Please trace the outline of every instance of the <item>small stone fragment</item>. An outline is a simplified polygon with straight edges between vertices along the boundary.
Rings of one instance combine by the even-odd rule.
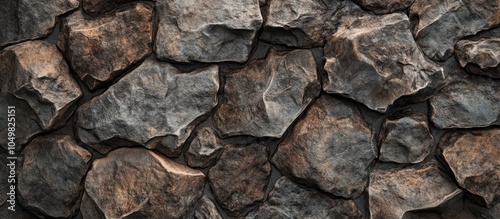
[[[219,212],[213,201],[205,195],[203,195],[198,201],[192,212],[190,214],[186,219],[222,219],[222,217]]]
[[[225,74],[225,84],[221,103],[214,113],[213,121],[215,129],[224,137],[239,135],[249,135],[257,137],[269,137],[280,138],[292,123],[318,94],[320,90],[320,85],[317,78],[316,64],[314,58],[309,50],[296,50],[289,52],[278,52],[272,48],[265,59],[253,61],[245,67],[234,72]]]
[[[226,210],[229,215],[236,216],[240,214],[248,207],[265,199],[265,190],[268,183],[271,171],[271,166],[268,160],[268,146],[261,143],[251,143],[247,145],[227,145],[220,158],[215,165],[209,171],[208,176],[209,182],[216,199],[220,206]]]
[[[385,14],[392,13],[396,11],[399,11],[404,10],[408,8],[412,5],[415,0],[354,0],[364,8],[374,12],[374,13],[379,14]]]
[[[222,152],[223,146],[218,142],[218,138],[211,127],[202,127],[195,132],[195,136],[185,154],[185,159],[188,165],[192,167],[205,168],[211,166],[215,163]]]
[[[88,14],[92,16],[99,16],[107,13],[112,11],[120,6],[124,5],[131,2],[138,1],[136,0],[82,0],[82,7],[85,11]]]
[[[344,102],[328,95],[323,95],[314,102],[305,115],[295,126],[287,138],[279,144],[272,161],[282,174],[289,177],[295,181],[310,186],[317,187],[326,192],[347,198],[358,197],[364,190],[368,181],[369,171],[376,157],[375,146],[372,141],[372,134],[370,129],[361,118],[357,108],[353,105]]]
[[[91,153],[79,146],[73,137],[66,135],[51,134],[38,137],[31,141],[22,152],[19,161],[17,180],[17,187],[19,200],[20,204],[28,210],[40,217],[69,218],[75,215],[78,211],[80,204],[81,194],[83,190],[83,180],[90,165]]]
[[[469,73],[483,75],[494,78],[500,78],[500,37],[493,37],[477,40],[479,41],[463,40],[458,42],[455,47],[455,54],[461,66],[466,69]]]

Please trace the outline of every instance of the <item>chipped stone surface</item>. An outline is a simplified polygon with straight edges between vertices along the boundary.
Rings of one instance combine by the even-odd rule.
[[[19,202],[27,209],[39,216],[43,217],[66,218],[74,216],[78,211],[80,203],[81,194],[83,190],[83,180],[90,165],[91,153],[78,145],[74,138],[68,135],[51,134],[38,137],[31,141],[22,152],[19,161],[17,180],[17,187]]]
[[[159,0],[155,3],[159,21],[155,47],[156,56],[160,59],[164,59],[173,60],[179,62],[188,62],[192,61],[205,62],[222,62],[226,61],[243,62],[247,61],[249,57],[255,36],[263,21],[260,11],[259,4],[259,0],[248,0],[228,1],[224,2],[213,0],[205,0],[202,5],[198,1],[175,0]]]
[[[195,137],[191,142],[188,149],[185,154],[185,159],[188,165],[192,167],[204,168],[213,165],[222,152],[224,146],[218,142],[218,138],[215,133],[213,129],[209,127],[202,127],[194,133]]]
[[[188,219],[222,219],[222,217],[219,212],[213,201],[208,197],[204,194],[198,201],[196,205],[189,215],[190,216],[184,218]]]
[[[218,66],[214,65],[194,70],[190,72],[182,72],[170,64],[153,60],[147,60],[121,79],[102,94],[90,100],[79,107],[76,112],[75,128],[76,134],[81,141],[102,153],[106,153],[118,146],[126,146],[141,145],[151,149],[155,149],[169,156],[180,156],[181,146],[187,139],[196,125],[201,122],[204,118],[217,104],[217,94],[219,86]]]
[[[249,135],[257,137],[271,137],[280,138],[291,124],[318,94],[320,90],[320,85],[317,79],[317,72],[314,58],[309,50],[296,50],[288,52],[281,52],[271,49],[265,59],[254,61],[245,67],[234,72],[224,74],[226,82],[223,91],[221,102],[214,114],[214,126],[222,137],[241,135]]]
[[[80,11],[76,12],[65,18],[62,24],[62,29],[59,38],[58,46],[64,51],[70,65],[80,78],[92,90],[101,87],[105,84],[110,82],[120,75],[133,64],[138,62],[151,54],[152,50],[153,20],[153,7],[147,4],[138,3],[127,6],[105,16],[94,18],[88,18]]]
[[[278,146],[272,161],[282,174],[306,185],[317,187],[331,194],[348,198],[360,196],[367,184],[369,172],[376,156],[375,147],[372,141],[372,134],[370,129],[361,118],[358,110],[355,106],[328,95],[323,95],[314,102],[305,115],[295,126],[288,137]]]
[[[99,16],[108,13],[122,5],[132,2],[136,1],[138,0],[82,0],[82,7],[85,11],[88,14],[92,16]]]
[[[469,72],[473,74],[485,75],[494,78],[500,78],[500,37],[493,37],[489,38],[485,38],[475,41],[469,40],[465,40],[459,41],[456,45],[455,54],[461,66],[465,68]]]
[[[385,14],[392,13],[392,12],[404,10],[411,6],[415,0],[355,0],[355,2],[359,3],[362,7],[371,11],[378,14]]]

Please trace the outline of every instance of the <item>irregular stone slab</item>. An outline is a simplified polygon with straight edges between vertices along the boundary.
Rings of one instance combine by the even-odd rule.
[[[23,144],[27,143],[35,135],[41,132],[59,128],[64,125],[76,106],[75,104],[82,95],[82,91],[70,74],[68,66],[56,46],[44,41],[30,41],[5,48],[0,54],[0,98],[0,103],[5,106],[5,111],[7,111],[7,105],[16,107],[16,115],[15,117],[17,124],[23,124],[16,126],[16,142],[19,147]],[[7,125],[0,127],[0,134],[7,137]],[[7,138],[0,138],[1,145],[7,147]],[[7,114],[2,112],[0,120],[7,121]]]
[[[109,153],[106,157],[95,160],[91,169],[88,173],[85,182],[85,190],[90,200],[85,200],[96,205],[94,209],[99,209],[106,218],[150,218],[154,219],[169,218],[181,218],[193,207],[202,194],[206,177],[202,172],[177,163],[154,152],[141,148],[120,148]],[[82,215],[99,215],[94,212],[86,213],[86,209],[92,210],[92,208],[82,208]]]
[[[26,209],[41,217],[68,218],[75,216],[78,211],[80,204],[81,194],[83,190],[83,180],[90,165],[90,161],[92,156],[88,151],[78,145],[74,138],[68,135],[51,134],[38,137],[32,140],[22,152],[19,161],[17,181],[17,185],[19,201]]]
[[[153,9],[150,5],[138,3],[120,9],[108,15],[96,18],[86,18],[82,11],[76,12],[65,18],[62,24],[62,29],[59,38],[58,46],[64,51],[71,67],[90,89],[94,90],[113,80],[127,69],[133,64],[138,62],[152,53],[152,31]]]
[[[311,52],[307,50],[296,50],[289,52],[279,52],[271,49],[266,59],[256,60],[243,68],[231,73],[224,74],[226,82],[224,88],[221,103],[214,114],[213,120],[215,129],[224,137],[239,135],[249,135],[257,137],[269,137],[280,138],[291,124],[318,94],[320,90],[320,85],[317,78],[316,64]]]
[[[372,110],[384,112],[399,99],[404,96],[415,95],[414,99],[424,100],[441,87],[444,79],[443,69],[425,58],[418,48],[409,29],[411,24],[404,13],[395,13],[390,15],[376,16],[371,15],[357,16],[347,16],[342,19],[342,24],[325,47],[325,54],[326,62],[324,68],[328,74],[328,79],[324,81],[324,90],[329,93],[341,94],[362,103]]]
[[[196,205],[189,216],[184,218],[189,219],[222,219],[222,217],[219,212],[213,201],[205,195],[203,195],[198,201]]]
[[[76,112],[75,132],[79,139],[102,153],[106,153],[119,146],[126,146],[141,145],[151,149],[156,149],[168,156],[180,156],[181,146],[187,139],[196,125],[201,122],[217,103],[217,94],[219,86],[218,66],[215,65],[195,70],[188,73],[182,72],[170,64],[153,60],[148,60],[122,78],[102,94],[81,105]]]
[[[184,155],[186,161],[188,165],[192,167],[205,168],[214,164],[217,160],[222,152],[224,147],[218,143],[218,138],[211,127],[202,127],[195,132],[195,136],[190,145],[189,144],[189,148]]]
[[[61,15],[79,7],[79,0],[39,0],[35,1],[29,0],[1,0],[0,3],[0,23],[2,23],[2,27],[0,30],[0,47],[10,44],[16,43],[27,40],[41,38],[48,36],[53,30]]]
[[[438,155],[451,170],[460,186],[475,195],[479,196],[478,200],[482,205],[491,206],[500,202],[500,129],[495,129],[476,131],[462,131],[447,133],[441,140],[437,151]]]
[[[125,4],[136,1],[137,0],[82,0],[82,7],[86,13],[92,16],[99,16],[107,13],[110,12],[116,8]]]
[[[361,118],[357,108],[353,105],[344,102],[328,95],[323,95],[314,102],[305,115],[295,126],[288,137],[279,144],[272,161],[282,174],[291,178],[300,183],[319,188],[324,191],[334,195],[349,198],[360,196],[367,184],[369,170],[376,157],[375,146],[372,141],[372,134],[370,129]]]
[[[455,54],[461,66],[465,68],[469,72],[473,74],[485,75],[494,78],[500,78],[500,37],[490,37],[492,38],[481,39],[477,41],[465,40],[459,41],[456,45]]]
[[[466,36],[473,35],[483,30],[487,30],[500,24],[500,6],[496,0],[492,1],[488,0],[471,1],[451,0],[415,0],[409,11],[409,15],[412,21],[414,37],[417,43],[424,53],[430,58],[436,60],[443,61],[452,55],[455,44],[461,39]]]
[[[195,1],[175,0],[158,0],[156,3],[156,11],[158,15],[158,29],[156,37],[155,51],[157,58],[172,60],[179,62],[189,62],[193,61],[206,62],[222,62],[226,61],[243,62],[247,61],[249,57],[255,36],[263,21],[260,11],[258,0],[243,0],[222,2],[214,0],[209,0],[205,1],[201,4]]]
[[[430,132],[428,124],[428,119],[425,114],[408,110],[404,110],[396,113],[386,119],[382,127],[380,138],[380,153],[379,158],[381,161],[401,163],[418,163],[424,160],[430,153],[434,142],[434,138]]]
[[[379,14],[385,14],[392,13],[392,12],[404,10],[411,6],[415,0],[354,0],[364,8],[374,12],[374,13]]]
[[[455,216],[459,214],[462,207],[462,192],[446,174],[440,170],[435,160],[421,164],[403,167],[388,164],[376,166],[370,175],[370,182],[368,190],[369,196],[369,204],[371,218],[384,218],[391,219],[408,218],[415,211],[419,211],[428,209],[449,216],[444,218],[456,218],[450,216]]]
[[[313,189],[307,188],[302,188],[291,180],[285,177],[281,177],[275,184],[273,189],[269,195],[269,199],[261,206],[256,210],[250,213],[246,217],[247,219],[260,218],[328,218],[349,219],[356,218],[361,219],[362,215],[353,200],[334,199]]]
[[[215,165],[209,171],[208,176],[209,182],[216,199],[220,206],[226,210],[229,215],[236,216],[242,213],[248,207],[265,199],[265,190],[268,183],[271,171],[271,166],[268,160],[268,147],[262,143],[251,143],[247,145],[228,145],[224,150],[220,158]]]

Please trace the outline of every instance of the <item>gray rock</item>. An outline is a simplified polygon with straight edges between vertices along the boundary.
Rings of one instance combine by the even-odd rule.
[[[265,190],[268,183],[271,171],[271,166],[268,160],[268,150],[267,145],[260,143],[252,143],[245,145],[227,145],[220,158],[215,165],[209,170],[208,177],[210,185],[217,201],[223,209],[225,209],[229,215],[236,216],[242,213],[248,207],[265,199]]]
[[[202,194],[206,178],[202,172],[177,163],[154,152],[141,148],[121,148],[111,152],[104,158],[95,160],[91,169],[88,173],[85,182],[85,190],[88,195],[84,201],[86,205],[81,209],[82,215],[98,217],[94,219],[107,218],[149,218],[153,219],[174,218],[182,218],[193,207]]]
[[[455,54],[461,66],[467,69],[467,71],[473,74],[485,75],[494,78],[500,78],[500,37],[493,37],[489,38],[485,38],[475,41],[467,40],[463,40],[458,42],[455,47]]]
[[[186,161],[188,165],[192,167],[205,168],[212,165],[216,162],[223,150],[223,145],[218,142],[218,138],[211,127],[203,127],[195,131],[194,137],[190,144],[188,149],[184,155]]]
[[[58,46],[64,51],[70,65],[80,78],[92,90],[101,87],[106,83],[110,82],[120,75],[132,65],[150,55],[152,51],[153,7],[146,4],[137,3],[127,6],[107,15],[96,18],[86,18],[82,11],[75,12],[63,20],[62,27],[59,38]]]
[[[269,195],[269,199],[261,206],[256,210],[248,214],[247,219],[272,218],[307,218],[328,219],[332,218],[341,219],[349,219],[356,218],[361,219],[362,215],[353,200],[334,199],[313,189],[308,188],[304,188],[298,185],[291,180],[285,177],[281,177],[275,184],[273,189]]]
[[[438,218],[456,218],[462,208],[462,192],[446,174],[440,170],[436,161],[431,161],[425,163],[403,167],[390,164],[377,164],[370,174],[370,182],[368,190],[369,198],[369,205],[371,218],[378,219],[421,218],[419,217],[412,217],[416,212],[427,210],[438,213],[443,216]],[[423,218],[432,218],[428,216]]]
[[[181,147],[187,139],[196,125],[201,122],[217,103],[217,94],[219,86],[218,66],[215,65],[195,70],[188,73],[182,72],[170,64],[153,60],[147,60],[121,79],[102,94],[90,100],[79,107],[76,112],[75,134],[80,140],[102,153],[106,153],[118,146],[126,146],[141,145],[151,149],[155,149],[169,156],[180,156]]]
[[[11,219],[39,219],[39,218],[22,207],[21,205],[17,204],[16,205],[14,209],[16,210],[14,211],[12,211],[7,208],[11,205],[7,203],[3,205],[0,205],[0,216],[2,216],[2,218]]]
[[[317,187],[326,192],[347,198],[357,197],[363,192],[367,184],[369,172],[376,157],[375,147],[370,129],[361,118],[356,107],[328,95],[323,95],[314,102],[305,115],[295,126],[288,137],[279,144],[272,161],[282,174],[291,178],[305,185]]]
[[[10,192],[10,185],[11,185],[8,180],[10,179],[9,176],[10,169],[3,160],[0,160],[0,176],[2,180],[0,182],[0,194],[6,194]],[[0,197],[0,206],[2,206],[7,200],[9,196],[10,195],[3,195],[1,196]],[[0,154],[1,155],[3,159],[4,157],[8,157],[8,155],[9,154],[5,153]]]
[[[82,0],[82,7],[86,13],[92,16],[99,16],[107,13],[112,11],[122,5],[132,2],[133,2],[138,0]]]
[[[75,103],[82,95],[82,91],[71,75],[68,66],[56,46],[44,41],[31,41],[8,47],[1,51],[0,56],[0,97],[0,104],[7,109],[7,105],[16,107],[16,136],[17,150],[22,145],[26,143],[38,133],[59,128],[63,126],[76,107]],[[0,127],[0,135],[7,136],[7,125]],[[7,121],[6,109],[5,112],[0,113],[0,121]],[[1,137],[0,144],[5,147],[7,146],[7,138]]]
[[[289,52],[278,52],[272,48],[266,58],[254,61],[245,67],[234,72],[224,74],[225,84],[221,101],[214,114],[213,120],[215,129],[224,137],[239,135],[249,135],[257,137],[269,137],[280,138],[291,124],[318,94],[320,90],[320,85],[317,79],[316,64],[310,50],[296,50]]]
[[[443,61],[452,55],[455,44],[461,39],[466,36],[473,35],[483,30],[487,30],[500,24],[500,6],[497,1],[484,0],[474,1],[448,0],[415,0],[414,4],[410,8],[409,13],[413,26],[413,32],[416,42],[425,54],[430,58],[436,60]]]
[[[437,152],[438,155],[452,172],[459,185],[474,195],[479,196],[475,199],[481,204],[487,206],[491,206],[500,202],[500,129],[496,128],[494,129],[475,131],[460,131],[447,133],[440,141]]]
[[[52,31],[58,21],[59,17],[65,13],[75,9],[79,7],[79,0],[39,0],[35,1],[29,0],[0,0],[0,22],[2,24],[2,28],[0,28],[0,47],[11,44],[32,39],[42,38],[48,36]]]
[[[412,5],[415,0],[354,0],[364,8],[374,12],[374,13],[379,14],[385,14],[392,13],[396,11],[399,11],[404,10],[408,8]]]
[[[399,99],[403,97],[417,101],[421,101],[426,99],[443,85],[444,81],[443,69],[425,58],[418,48],[410,31],[410,24],[407,16],[401,12],[387,15],[377,16],[366,14],[362,16],[346,16],[342,18],[342,24],[325,46],[325,54],[326,62],[324,68],[328,74],[328,78],[324,82],[324,90],[329,93],[340,94],[353,99],[364,104],[369,108],[380,112],[384,112]]]
[[[223,3],[215,0],[206,0],[201,4],[195,1],[175,0],[159,0],[155,3],[159,21],[155,47],[156,56],[160,59],[166,59],[181,62],[199,61],[200,62],[222,62],[226,61],[243,62],[247,61],[250,53],[255,36],[262,23],[262,18],[259,6],[259,0],[248,0],[228,1]]]
[[[81,202],[80,211],[81,214],[83,219],[105,219],[105,217],[103,213],[96,204],[89,196],[86,191],[85,193],[84,191]]]
[[[203,195],[198,201],[196,205],[190,214],[186,219],[222,219],[222,217],[219,212],[213,201],[205,195]]]
[[[434,139],[429,129],[427,116],[425,114],[408,110],[404,110],[396,113],[386,119],[382,127],[380,137],[380,152],[379,159],[383,161],[401,163],[418,163],[424,160],[431,152],[434,141]]]
[[[31,141],[22,152],[19,161],[17,181],[18,196],[20,204],[28,210],[41,217],[69,218],[75,215],[78,211],[80,204],[81,194],[83,191],[83,180],[90,165],[90,161],[92,156],[88,151],[78,145],[74,138],[68,135],[62,135],[52,134],[38,137]]]

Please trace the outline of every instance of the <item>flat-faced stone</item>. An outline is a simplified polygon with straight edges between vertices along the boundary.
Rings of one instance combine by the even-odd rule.
[[[205,195],[203,195],[198,201],[196,205],[189,215],[184,218],[189,219],[222,219],[222,217],[219,212],[215,204],[210,198]]]
[[[355,2],[359,3],[362,7],[371,11],[372,11],[377,14],[386,14],[407,9],[408,8],[412,5],[415,0],[355,0]]]
[[[184,156],[187,164],[192,167],[205,168],[211,166],[215,163],[222,152],[224,146],[218,142],[218,138],[215,133],[213,129],[209,127],[203,127],[196,130],[194,134],[194,137],[190,144],[188,149],[185,153]]]
[[[500,78],[500,37],[493,37],[489,38],[484,38],[476,41],[470,40],[463,40],[458,42],[455,47],[455,54],[461,66],[465,68],[469,72],[473,74],[485,75],[494,78]]]

